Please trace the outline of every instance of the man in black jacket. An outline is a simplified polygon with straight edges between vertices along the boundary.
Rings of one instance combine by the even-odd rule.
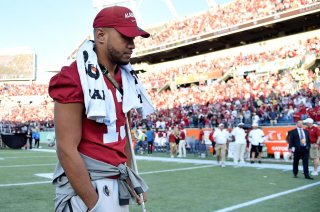
[[[310,140],[309,135],[307,130],[303,129],[303,124],[302,120],[298,120],[300,121],[297,121],[297,128],[292,130],[288,132],[289,150],[289,152],[293,152],[294,156],[293,165],[293,173],[295,178],[297,178],[298,170],[299,160],[302,159],[303,167],[303,171],[306,179],[314,180],[309,175],[309,160]]]

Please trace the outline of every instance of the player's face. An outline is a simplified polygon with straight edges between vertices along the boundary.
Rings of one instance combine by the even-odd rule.
[[[116,64],[125,65],[129,63],[130,61],[131,56],[135,47],[134,42],[134,38],[130,38],[123,35],[118,32],[114,29],[111,29],[108,37],[107,46],[107,51],[108,56],[111,61],[112,62]]]

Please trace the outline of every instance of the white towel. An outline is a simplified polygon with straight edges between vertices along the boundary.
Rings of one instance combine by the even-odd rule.
[[[87,118],[102,123],[109,125],[115,125],[116,117],[115,105],[111,90],[108,89],[104,81],[103,74],[98,64],[96,53],[93,51],[94,45],[94,41],[86,41],[80,48],[77,54],[77,66],[84,95],[84,100]],[[154,108],[146,91],[136,76],[130,63],[126,65],[120,66],[123,88],[123,111],[125,114],[133,108],[137,109],[141,108],[143,117],[144,118],[149,114],[154,113]]]
[[[142,85],[135,73],[131,64],[127,64],[120,67],[121,71],[122,81],[124,94],[123,101],[123,112],[126,113],[132,109],[134,108],[136,109],[141,108],[142,110],[142,118],[146,118],[147,115],[152,113],[154,112],[154,108],[148,95],[145,89]],[[132,97],[137,97],[135,98]]]

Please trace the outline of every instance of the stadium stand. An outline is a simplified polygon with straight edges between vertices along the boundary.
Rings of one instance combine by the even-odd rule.
[[[154,31],[150,32],[153,39],[149,39],[147,42],[141,39],[137,38],[137,47],[142,50],[153,47],[195,36],[231,26],[237,25],[253,20],[257,20],[274,14],[312,4],[320,1],[316,0],[285,0],[281,1],[267,0],[250,1],[246,0],[236,0],[226,4],[220,5],[216,7],[212,7],[208,12],[197,15],[198,16],[187,17],[183,20],[177,20],[167,23],[160,29],[159,27]]]
[[[182,124],[186,127],[217,126],[220,122],[232,126],[242,121],[249,125],[255,112],[259,117],[259,124],[264,125],[269,125],[268,113],[273,108],[279,115],[278,125],[291,125],[298,118],[311,117],[320,123],[319,87],[320,83],[319,68],[320,48],[319,25],[310,23],[309,27],[294,31],[291,36],[278,32],[282,37],[274,39],[267,37],[262,41],[250,40],[243,40],[241,46],[224,48],[218,51],[213,48],[210,53],[200,54],[200,49],[194,48],[191,57],[176,57],[169,61],[152,64],[134,64],[137,70],[145,70],[139,76],[146,86],[157,109],[155,113],[143,121],[137,113],[133,113],[133,126],[162,126],[169,127]],[[155,27],[156,31],[152,31],[152,38],[143,43],[136,39],[137,56],[148,48],[153,48],[181,41],[179,45],[185,46],[183,41],[220,29],[266,18],[272,15],[280,14],[298,9],[307,13],[313,8],[315,16],[319,16],[319,1],[311,0],[287,0],[279,1],[269,0],[265,1],[259,0],[246,1],[242,0],[236,0],[226,4],[217,6],[204,13]],[[37,126],[42,129],[53,127],[53,102],[47,95],[47,85],[36,82],[28,82],[20,83],[12,82],[0,82],[0,118],[0,126],[3,130],[9,125],[17,131],[24,126]],[[152,53],[148,56],[162,57]],[[303,8],[307,6],[313,7],[309,10]],[[255,30],[248,27],[247,31]],[[261,29],[260,34],[266,33]]]
[[[315,29],[315,31],[273,40],[244,46],[193,57],[177,60],[170,62],[148,66],[144,64],[144,69],[148,70],[147,72],[140,74],[140,78],[144,81],[147,87],[151,88],[159,88],[167,83],[169,78],[177,84],[182,84],[200,81],[201,79],[218,79],[231,70],[232,71],[237,72],[235,74],[243,75],[243,72],[247,72],[253,70],[259,70],[259,73],[267,72],[271,69],[280,69],[304,66],[303,62],[314,63],[316,57],[319,56],[319,31]],[[309,58],[314,61],[309,62]]]

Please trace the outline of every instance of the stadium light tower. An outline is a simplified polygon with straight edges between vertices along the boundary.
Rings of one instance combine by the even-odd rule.
[[[179,16],[171,0],[163,0],[168,8],[172,16],[176,19],[180,18],[179,17]]]
[[[207,5],[208,3],[209,8],[212,7],[218,6],[217,5],[217,4],[216,0],[207,0]]]

